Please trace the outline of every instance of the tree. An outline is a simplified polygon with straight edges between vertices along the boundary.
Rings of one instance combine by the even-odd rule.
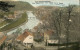
[[[66,44],[67,42],[66,47],[68,47],[69,40],[69,36],[70,32],[69,33],[70,27],[71,18],[71,14],[73,10],[73,8],[74,6],[69,5],[67,8],[67,10],[66,17],[64,23],[66,24],[64,24],[66,32]]]
[[[6,2],[2,1],[0,1],[0,9],[2,13],[0,14],[1,18],[4,18],[4,16],[3,16],[5,12],[9,12],[10,10],[8,9],[16,6],[14,5],[12,5]]]
[[[61,44],[60,43],[61,30],[62,26],[61,28],[62,20],[61,22],[62,18],[62,10],[60,9],[61,10],[58,9],[54,11],[53,10],[52,15],[54,24],[54,28],[56,31],[56,33],[58,37],[58,44]],[[59,45],[58,46],[59,49]]]
[[[70,32],[68,31],[70,31],[70,27],[71,23],[69,22],[71,22],[71,18],[73,9],[74,6],[70,6],[72,5],[69,6],[65,8],[63,9],[65,10],[60,9],[56,9],[56,10],[52,12],[52,17],[54,24],[53,22],[54,26],[54,29],[58,37],[59,42],[58,42],[60,45],[60,42],[62,38],[61,39],[61,34],[63,34],[63,32],[67,32],[65,33],[66,35],[66,44],[67,42],[66,47],[68,47],[69,40],[69,36]],[[63,30],[63,28],[64,28],[64,29]],[[63,36],[63,38],[64,38],[64,37]],[[58,47],[59,49],[59,46]]]
[[[2,1],[0,1],[0,9],[6,12],[10,11],[9,10],[9,8],[16,6],[14,5],[9,5],[9,3]]]

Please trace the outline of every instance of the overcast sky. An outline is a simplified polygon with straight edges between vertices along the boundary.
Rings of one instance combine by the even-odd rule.
[[[74,2],[75,1],[75,2],[79,2],[79,0],[51,0],[51,1],[60,1],[60,2]],[[27,1],[27,2],[38,1],[38,0],[19,0],[19,1]],[[41,1],[44,1],[44,0],[41,0]],[[50,0],[47,0],[50,1]],[[45,1],[46,1],[46,0]]]
[[[48,0],[48,1],[59,2],[63,3],[67,5],[67,4],[78,4],[79,5],[79,0]],[[25,1],[25,2],[30,2],[31,3],[35,1],[47,1],[47,0],[12,0],[12,1]],[[10,0],[11,1],[11,0]]]
[[[54,2],[62,2],[62,3],[66,3],[66,4],[79,4],[79,0],[48,0],[48,1],[54,1]],[[39,1],[39,0],[18,0],[18,1],[34,2],[34,1]],[[41,1],[44,1],[44,0],[41,0]],[[46,0],[45,1],[46,1]]]
[[[70,3],[79,3],[79,0],[48,0],[48,1],[55,1],[55,2],[65,2],[66,3],[66,2],[70,2]],[[12,1],[26,1],[26,2],[34,2],[34,1],[38,1],[38,0],[12,0]],[[40,0],[40,1],[44,1],[44,0]],[[11,1],[11,0],[10,0]],[[45,0],[46,1],[46,0]]]

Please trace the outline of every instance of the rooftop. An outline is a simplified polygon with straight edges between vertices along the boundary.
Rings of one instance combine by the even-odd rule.
[[[0,45],[5,41],[7,37],[5,36],[3,36],[0,40]]]
[[[33,36],[32,34],[26,31],[24,33],[17,37],[17,40],[22,41],[24,41],[25,38],[30,35]]]

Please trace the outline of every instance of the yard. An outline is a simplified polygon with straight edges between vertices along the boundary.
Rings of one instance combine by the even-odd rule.
[[[0,31],[6,31],[16,27],[20,25],[26,21],[27,21],[27,16],[26,12],[22,14],[22,17],[13,22],[8,25],[7,25],[4,27],[0,29]],[[6,23],[5,21],[4,24]]]

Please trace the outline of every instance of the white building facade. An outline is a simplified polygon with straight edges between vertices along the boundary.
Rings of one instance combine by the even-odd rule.
[[[33,37],[34,36],[30,35],[28,36],[23,40],[23,44],[28,47],[31,47],[29,46],[33,45]]]

